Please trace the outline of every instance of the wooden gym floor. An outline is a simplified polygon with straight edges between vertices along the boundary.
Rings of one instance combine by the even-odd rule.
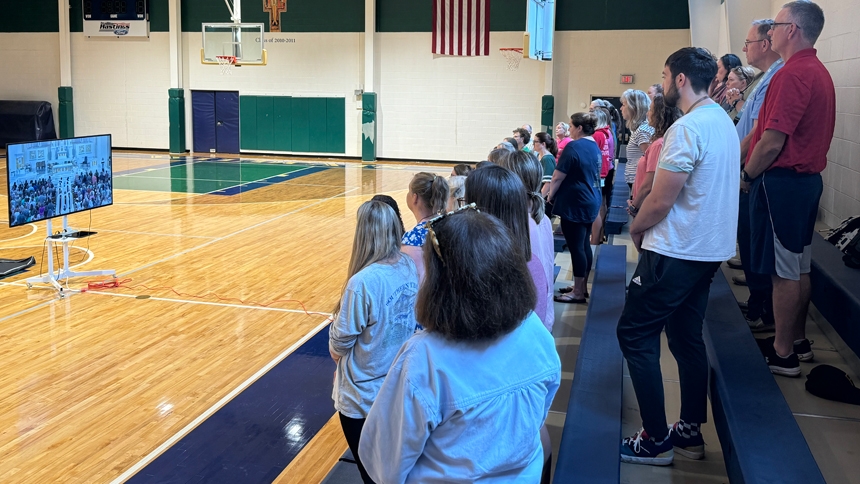
[[[415,223],[405,204],[406,187],[414,172],[425,170],[448,176],[450,166],[413,164],[377,164],[256,158],[189,157],[172,161],[165,155],[114,152],[115,205],[69,216],[72,227],[99,232],[93,237],[78,240],[70,250],[71,265],[82,270],[115,269],[123,287],[82,291],[93,278],[68,280],[65,299],[44,284],[28,289],[23,279],[52,270],[41,262],[45,253],[45,222],[10,228],[5,220],[0,227],[0,258],[15,259],[36,256],[36,267],[0,282],[0,482],[177,482],[176,469],[198,466],[180,482],[319,482],[346,448],[330,397],[332,365],[327,356],[325,320],[340,294],[351,249],[356,209],[378,192],[391,195],[399,202],[407,228]],[[265,454],[274,460],[251,469],[241,463]],[[252,402],[276,394],[279,403]],[[0,182],[5,200],[5,167]],[[266,425],[281,425],[273,434]],[[293,406],[283,411],[271,406]]]

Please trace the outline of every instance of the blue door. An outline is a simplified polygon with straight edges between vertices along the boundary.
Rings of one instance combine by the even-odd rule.
[[[239,92],[208,91],[192,91],[193,152],[239,153]]]

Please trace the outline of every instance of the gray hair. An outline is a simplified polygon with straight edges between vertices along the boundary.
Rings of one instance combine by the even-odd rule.
[[[451,204],[452,199],[455,203],[452,208],[458,208],[465,198],[465,184],[466,176],[454,175],[448,178],[449,190],[450,188],[449,197],[449,209],[452,209]]]
[[[570,126],[568,123],[564,122],[560,122],[556,124],[558,125],[556,126],[560,125],[563,127],[564,133],[565,136],[569,136]]]
[[[799,0],[787,3],[782,7],[788,9],[792,18],[799,28],[804,39],[814,45],[823,30],[825,20],[823,11],[820,6],[810,1],[804,0]]]
[[[508,153],[516,151],[518,150],[503,148],[497,148],[491,151],[486,160],[492,163],[497,164],[500,158]],[[510,146],[510,143],[505,142],[501,144]]]
[[[638,127],[647,122],[647,113],[650,107],[651,101],[645,92],[640,90],[628,89],[622,95],[622,99],[626,100],[628,111],[631,115],[631,119],[626,120],[626,126],[633,133]]]
[[[773,19],[760,19],[752,22],[752,26],[756,27],[757,34],[759,40],[766,40],[771,41],[772,39],[768,33],[772,28],[774,23]]]
[[[593,113],[597,119],[596,128],[602,128],[610,125],[610,115],[608,109],[602,106],[598,106],[598,107],[594,109]]]

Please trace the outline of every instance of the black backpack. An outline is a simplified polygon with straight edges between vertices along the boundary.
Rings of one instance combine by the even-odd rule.
[[[828,365],[820,365],[813,368],[807,376],[807,380],[805,384],[806,390],[816,396],[829,400],[852,404],[856,405],[860,405],[860,389],[855,387],[849,375],[835,367]]]
[[[836,246],[839,250],[843,252],[843,262],[850,267],[855,268],[860,268],[860,217],[848,217],[839,226],[827,233],[826,240]]]

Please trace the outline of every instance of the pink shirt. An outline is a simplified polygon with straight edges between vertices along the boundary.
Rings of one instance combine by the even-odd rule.
[[[558,149],[556,159],[558,159],[560,156],[564,148],[568,143],[572,141],[571,137],[566,137],[561,140],[557,141]]]
[[[646,178],[646,174],[656,172],[657,165],[659,160],[659,156],[663,145],[663,139],[662,137],[651,143],[638,165],[633,188],[633,197],[635,198],[637,194],[644,184]]]

